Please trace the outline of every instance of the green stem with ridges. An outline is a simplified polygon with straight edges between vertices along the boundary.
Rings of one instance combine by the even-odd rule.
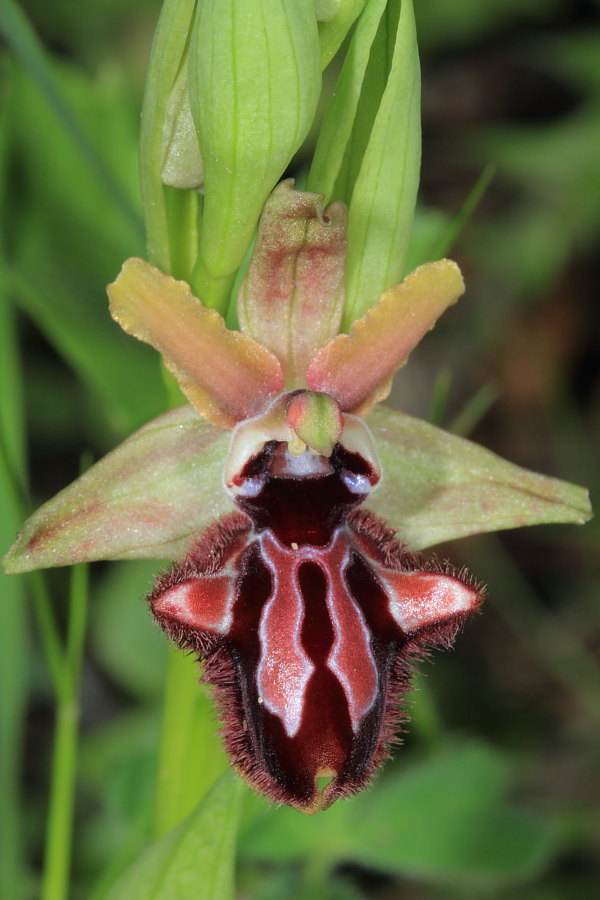
[[[69,615],[67,639],[62,662],[57,700],[57,714],[53,753],[49,810],[47,824],[42,900],[66,900],[69,894],[69,876],[72,848],[74,801],[79,725],[79,693],[80,675],[84,649],[88,599],[88,571],[86,566],[75,566],[72,571],[69,605]],[[47,643],[49,634],[42,634]]]
[[[25,580],[8,577],[0,570],[0,591],[2,598],[2,626],[0,633],[0,751],[0,896],[21,900],[25,893],[25,885],[21,833],[20,795],[23,730],[26,703],[29,648],[27,637],[27,612],[25,602]],[[3,547],[11,541],[19,525],[21,506],[16,478],[21,479],[24,469],[22,393],[19,366],[15,349],[17,345],[14,317],[3,283],[0,287],[0,432],[0,501],[2,512],[0,523],[0,540]]]

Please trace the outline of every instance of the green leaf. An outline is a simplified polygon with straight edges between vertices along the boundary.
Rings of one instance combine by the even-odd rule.
[[[109,900],[234,900],[234,865],[236,838],[243,788],[241,782],[231,773],[225,773],[188,819],[172,832],[148,848],[119,880],[109,895]]]
[[[126,434],[161,411],[164,403],[156,356],[119,332],[110,318],[104,286],[113,278],[126,254],[137,249],[123,220],[116,214],[113,202],[91,173],[29,77],[18,65],[13,67],[7,117],[13,149],[11,160],[18,160],[18,168],[11,169],[4,210],[10,229],[10,257],[7,261],[7,277],[19,305],[92,392],[96,419],[99,405],[106,413],[113,436]],[[136,169],[137,147],[125,82],[119,77],[96,81],[69,66],[56,67],[55,78],[82,125],[105,154],[132,195],[132,201],[138,202]],[[40,156],[40,134],[44,134],[43,165]]]
[[[219,727],[209,687],[198,683],[200,670],[193,656],[183,654],[176,646],[169,649],[162,719],[161,736],[154,806],[154,837],[159,838],[166,834],[186,818],[217,780],[229,767],[229,762],[217,733]]]
[[[185,406],[164,415],[143,427],[30,517],[24,525],[16,542],[2,560],[7,573],[14,574],[35,569],[101,559],[138,558],[178,558],[191,540],[214,518],[234,508],[222,485],[222,469],[230,435],[201,420],[190,407]]]
[[[360,17],[322,126],[308,180],[308,189],[325,193],[326,200],[341,199],[349,205],[347,292],[344,325],[346,329],[377,301],[383,291],[401,280],[404,274],[419,178],[420,156],[420,73],[411,0],[370,0]]]
[[[473,215],[491,183],[496,173],[496,167],[488,163],[484,168],[466,197],[457,213],[453,217],[430,251],[428,258],[435,259],[448,255]]]
[[[434,758],[384,781],[355,823],[355,859],[366,866],[433,880],[455,881],[481,887],[491,884],[502,884],[530,876],[540,869],[554,848],[551,830],[534,816],[507,804],[503,797],[508,783],[508,766],[498,754],[483,745],[473,744]]]
[[[329,810],[307,820],[291,809],[261,811],[257,803],[250,807],[250,817],[240,835],[240,851],[242,858],[258,861],[298,862],[308,854],[331,868],[346,860],[391,874],[480,888],[507,883],[529,877],[541,868],[552,852],[554,841],[551,829],[536,817],[507,803],[504,798],[509,774],[505,761],[490,748],[479,744],[467,744],[405,768],[377,782],[375,789],[350,801],[340,801]]]
[[[7,41],[35,81],[44,98],[48,108],[86,166],[125,222],[131,234],[138,238],[143,228],[138,212],[106,163],[104,157],[89,140],[73,113],[56,80],[51,66],[45,56],[43,48],[19,4],[11,0],[4,0],[0,7],[0,29]],[[39,149],[39,135],[43,132],[37,131],[38,141],[33,143]],[[48,147],[48,136],[45,134],[44,149]]]
[[[309,131],[316,110],[321,86],[320,51],[313,0],[205,0],[198,7],[189,55],[190,104],[199,136],[205,171],[205,193],[198,262],[191,282],[195,294],[207,305],[219,309],[224,315],[235,272],[245,255],[265,201]]]
[[[440,542],[477,533],[536,524],[562,522],[582,524],[590,518],[591,512],[587,491],[583,488],[518,467],[480,446],[429,424],[384,407],[378,407],[366,419],[373,433],[384,474],[380,485],[364,506],[387,520],[411,549],[422,549]]]

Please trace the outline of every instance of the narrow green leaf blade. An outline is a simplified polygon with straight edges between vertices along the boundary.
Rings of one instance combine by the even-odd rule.
[[[202,900],[233,900],[235,895],[234,882],[234,869],[235,849],[243,786],[236,776],[229,772],[222,776],[186,821],[169,834],[148,848],[120,879],[109,894],[109,900]]]
[[[185,406],[161,416],[139,430],[31,516],[24,525],[15,543],[2,560],[6,573],[13,574],[42,568],[103,559],[138,558],[176,558],[182,554],[190,540],[213,519],[235,508],[222,486],[222,469],[230,434],[205,422],[189,407]]]
[[[477,208],[496,174],[496,167],[488,163],[484,168],[466,197],[457,213],[453,217],[431,250],[431,258],[435,259],[449,254],[461,234]]]
[[[422,421],[384,407],[378,407],[366,419],[373,433],[384,473],[382,483],[365,504],[370,510],[386,519],[411,549],[422,549],[441,542],[473,534],[529,525],[560,522],[582,524],[590,518],[591,512],[587,491],[580,487],[521,468],[501,458],[485,448]]]
[[[92,392],[95,412],[101,406],[113,438],[123,436],[164,410],[164,395],[155,354],[123,335],[110,319],[104,286],[114,277],[124,257],[132,251],[142,252],[142,247],[134,244],[121,218],[115,215],[114,204],[87,168],[27,73],[16,64],[11,71],[11,89],[7,105],[7,125],[14,146],[10,161],[17,162],[23,189],[8,191],[3,210],[11,238],[7,274],[15,300]],[[121,79],[97,82],[80,70],[62,65],[54,68],[57,83],[95,145],[100,148],[136,203],[137,143],[133,134],[127,87]],[[40,166],[39,135],[44,134],[44,165]],[[15,185],[17,167],[6,173],[10,183]],[[23,214],[23,191],[28,196],[27,213]]]
[[[52,69],[45,56],[43,48],[20,5],[12,0],[4,0],[0,6],[0,30],[15,53],[35,81],[47,104],[64,131],[95,178],[109,197],[135,238],[140,238],[142,230],[142,223],[138,211],[132,204],[104,160],[82,130],[78,121],[74,116],[54,76]]]

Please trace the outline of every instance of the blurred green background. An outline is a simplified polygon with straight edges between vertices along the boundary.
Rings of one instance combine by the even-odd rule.
[[[402,747],[368,793],[309,820],[290,810],[270,811],[260,799],[247,799],[239,853],[239,898],[405,899],[492,898],[589,900],[598,896],[600,832],[599,526],[593,521],[583,528],[549,526],[471,539],[439,549],[438,554],[468,568],[489,587],[485,612],[461,634],[455,650],[424,666],[412,703],[413,723]],[[423,169],[412,256],[415,263],[442,245],[483,170],[492,181],[451,251],[466,275],[468,294],[423,343],[396,380],[393,405],[471,437],[521,465],[587,485],[598,505],[600,430],[600,320],[597,297],[600,274],[600,33],[597,2],[576,0],[415,0],[423,69]],[[71,116],[63,116],[26,43],[0,54],[0,384],[2,443],[0,550],[9,546],[21,516],[13,485],[29,483],[31,507],[48,498],[78,475],[83,450],[97,458],[166,406],[157,354],[121,333],[109,318],[104,288],[126,257],[144,252],[137,173],[137,139],[145,66],[159,6],[158,0],[102,0],[80,5],[66,0],[28,0],[22,4],[43,44],[50,72]],[[92,566],[89,624],[82,684],[82,743],[78,775],[72,897],[99,899],[147,839],[152,803],[166,646],[141,601],[157,565],[146,562]],[[38,895],[53,732],[52,693],[25,581],[2,576],[0,750],[4,761],[0,827],[28,861],[22,897]],[[68,575],[59,569],[47,576],[59,621],[65,621]]]

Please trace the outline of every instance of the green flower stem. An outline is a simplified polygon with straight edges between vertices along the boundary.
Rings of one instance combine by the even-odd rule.
[[[81,667],[84,649],[88,599],[88,568],[81,565],[72,569],[67,640],[62,662],[58,686],[56,727],[53,752],[50,799],[46,838],[42,900],[62,900],[69,895],[69,878],[72,844],[74,798],[79,726],[79,690]],[[42,635],[45,639],[46,649],[50,648],[52,639],[49,632]]]
[[[165,203],[172,244],[170,256],[171,273],[174,277],[190,283],[196,259],[198,239],[198,223],[201,216],[201,199],[196,192],[182,190],[165,186],[164,191]]]
[[[154,837],[159,838],[172,830],[191,812],[210,787],[227,767],[227,760],[216,738],[216,724],[211,702],[206,692],[198,683],[198,669],[193,657],[182,654],[180,650],[170,646],[167,670],[154,818]]]
[[[22,850],[21,805],[20,795],[23,730],[27,692],[27,678],[30,648],[27,639],[27,616],[24,579],[11,578],[0,571],[0,595],[2,599],[2,626],[0,630],[0,747],[0,809],[0,896],[22,900],[26,891]],[[0,509],[0,546],[7,546],[21,523],[21,502],[18,486],[22,479],[24,470],[23,410],[20,369],[16,349],[18,345],[13,311],[10,306],[4,280],[0,275]]]
[[[191,276],[190,283],[194,295],[201,299],[204,305],[217,310],[222,316],[226,315],[235,278],[237,269],[221,275],[213,275],[200,256],[198,256]]]
[[[39,570],[28,575],[33,601],[33,609],[43,650],[44,657],[55,697],[59,697],[63,686],[64,676],[64,652],[51,600],[44,575]]]

